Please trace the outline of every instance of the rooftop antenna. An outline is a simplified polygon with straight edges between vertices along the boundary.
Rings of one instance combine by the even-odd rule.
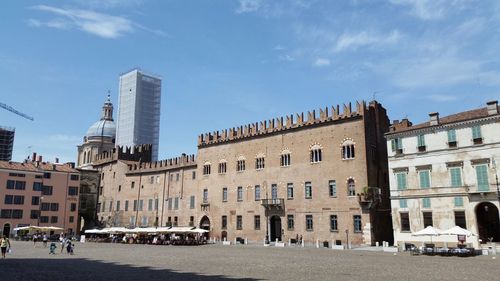
[[[374,91],[372,94],[372,100],[375,101],[376,99],[376,95],[380,93],[380,91]]]

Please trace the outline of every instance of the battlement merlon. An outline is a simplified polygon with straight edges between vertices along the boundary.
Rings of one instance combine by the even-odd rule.
[[[119,160],[133,161],[140,162],[150,162],[152,158],[152,144],[142,144],[144,145],[128,146],[117,146],[109,151],[105,151],[101,153],[96,155],[93,164],[96,165],[100,165]]]
[[[192,155],[182,154],[181,156],[168,159],[160,160],[152,162],[139,162],[135,164],[129,164],[129,168],[127,174],[149,173],[153,173],[163,171],[173,170],[178,169],[192,167],[196,167],[197,163],[196,161],[196,157],[193,153]]]
[[[312,126],[319,123],[332,122],[362,116],[364,116],[368,109],[365,101],[356,101],[355,110],[350,103],[342,105],[342,112],[340,105],[332,106],[331,112],[328,107],[319,110],[319,115],[315,109],[306,113],[303,112],[253,123],[246,125],[214,132],[202,134],[198,136],[198,147],[242,139],[289,130],[301,127]],[[378,104],[375,100],[370,105],[374,102]]]

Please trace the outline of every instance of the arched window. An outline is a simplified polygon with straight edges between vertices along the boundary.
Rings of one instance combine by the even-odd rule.
[[[310,150],[310,162],[313,163],[318,163],[322,161],[322,147],[318,144],[316,144],[312,146]]]
[[[353,178],[349,178],[347,182],[348,197],[349,196],[354,196],[356,195],[355,184],[355,180]]]
[[[218,173],[221,174],[225,174],[227,170],[227,164],[226,160],[221,160],[219,163],[218,169]]]
[[[91,161],[91,151],[88,151],[87,156],[87,163],[90,163]]]
[[[282,151],[280,161],[280,166],[283,167],[287,167],[291,165],[291,152],[287,149],[286,149]]]
[[[255,166],[256,170],[264,169],[265,165],[265,155],[263,153],[259,153],[256,157],[255,162]]]
[[[345,140],[342,145],[342,152],[341,150],[343,160],[354,159],[355,157],[355,143],[351,140]]]
[[[83,163],[81,164],[86,164],[86,160],[88,159],[86,159],[87,155],[85,150],[84,152],[83,157]]]
[[[239,156],[237,160],[237,171],[240,172],[244,171],[246,169],[245,164],[245,160],[246,160],[244,156]]]
[[[209,162],[205,162],[203,168],[203,175],[209,175],[211,172],[211,163]]]

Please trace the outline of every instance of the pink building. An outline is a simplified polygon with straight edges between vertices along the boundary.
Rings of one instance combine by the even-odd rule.
[[[66,233],[73,233],[77,231],[78,208],[78,195],[80,183],[80,175],[78,170],[74,169],[74,163],[68,163],[64,164],[56,163],[42,162],[42,158],[34,153],[33,157],[36,161],[15,162],[9,161],[0,161],[0,234],[12,234],[15,227],[31,225],[48,226],[62,227]]]

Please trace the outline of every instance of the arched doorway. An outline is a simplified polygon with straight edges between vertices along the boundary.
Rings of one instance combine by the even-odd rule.
[[[226,241],[227,239],[227,231],[222,231],[221,234],[221,241]]]
[[[10,235],[11,225],[9,223],[5,223],[3,227],[3,230],[2,235],[7,235],[5,236],[10,237]]]
[[[204,229],[210,231],[210,221],[208,217],[204,215],[200,221],[200,225],[198,226],[202,229]],[[203,235],[208,239],[209,237],[209,232],[208,232]]]
[[[489,242],[489,238],[493,238],[492,242],[500,242],[500,225],[499,212],[497,207],[493,204],[489,202],[484,202],[477,205],[476,210],[476,216],[478,228],[478,234],[483,243]]]
[[[276,241],[277,238],[279,242],[280,241],[281,241],[282,232],[281,234],[282,227],[281,224],[281,220],[279,216],[272,216],[270,219],[270,241]]]

